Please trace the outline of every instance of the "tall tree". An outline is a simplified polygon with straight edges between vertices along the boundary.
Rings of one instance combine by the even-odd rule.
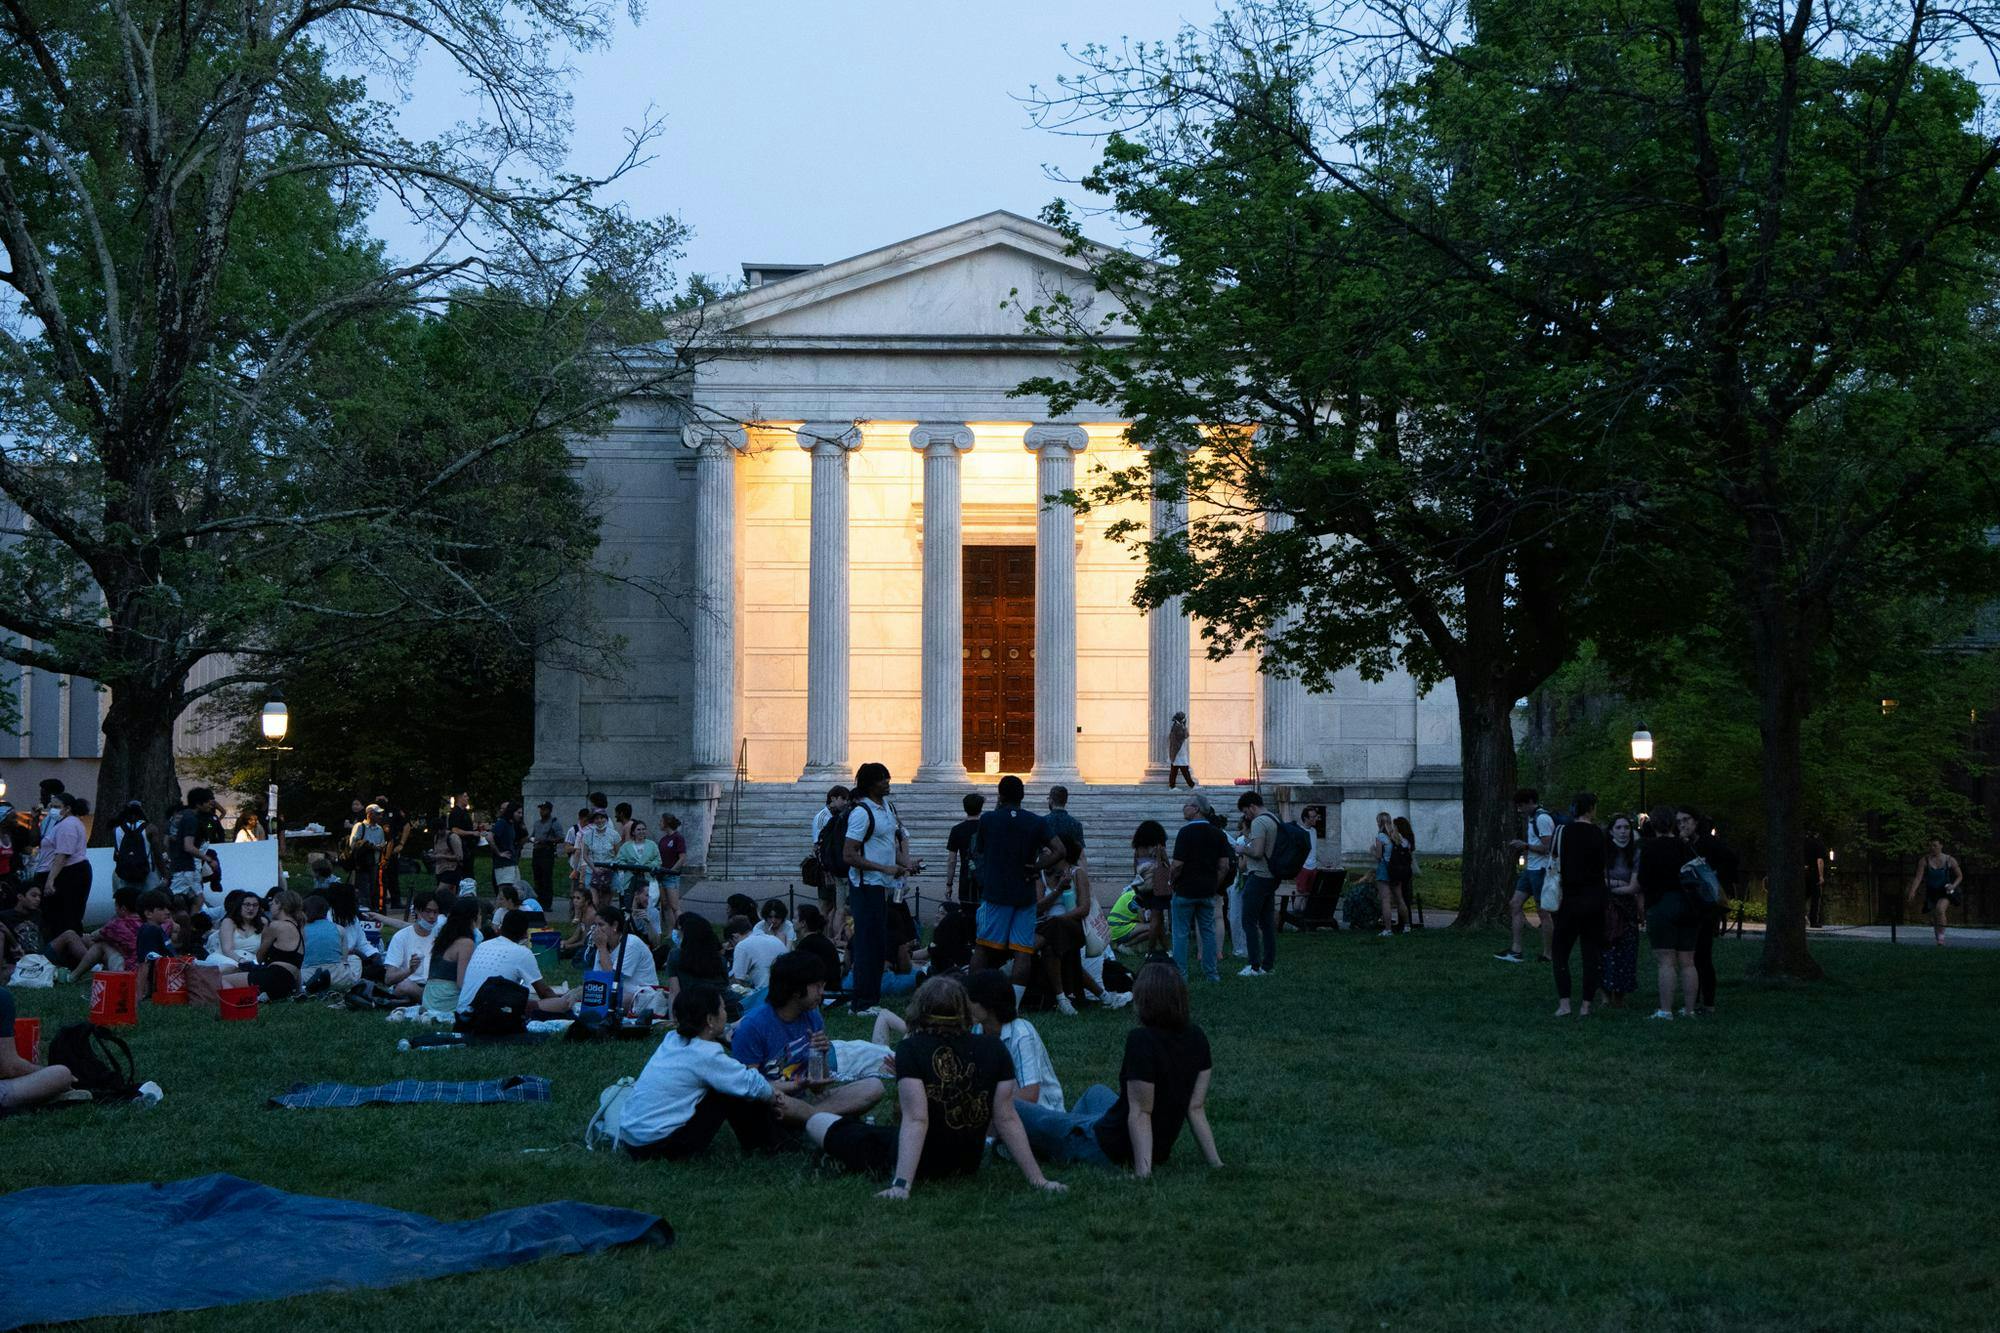
[[[678,226],[633,220],[597,201],[602,185],[642,161],[654,126],[641,126],[600,177],[568,171],[568,53],[607,42],[613,9],[597,0],[273,0],[230,8],[155,0],[53,0],[0,9],[0,278],[18,297],[16,316],[0,328],[0,490],[22,516],[0,566],[15,595],[0,605],[6,657],[99,681],[108,691],[100,790],[162,802],[173,793],[172,724],[200,693],[267,677],[279,657],[460,616],[487,617],[531,645],[581,539],[573,524],[543,550],[496,523],[480,492],[526,470],[557,432],[593,429],[619,395],[676,373],[672,353],[607,365],[611,348],[655,338]],[[416,353],[413,319],[451,313],[466,334],[490,319],[490,358],[469,347],[459,364],[530,388],[446,422],[342,374]],[[394,107],[365,97],[364,74],[406,84],[422,65],[426,80],[460,78],[480,112],[427,142],[403,137]],[[391,261],[365,228],[374,209],[410,219],[431,248],[410,262]],[[209,654],[230,654],[241,670],[194,691],[187,672]]]
[[[1992,66],[2000,5],[1855,0],[1529,0],[1411,3],[1247,5],[1171,45],[1093,51],[1047,110],[1162,128],[1243,116],[1287,138],[1315,165],[1314,185],[1433,255],[1456,277],[1539,322],[1558,363],[1595,366],[1590,382],[1632,391],[1582,408],[1586,423],[1612,444],[1639,433],[1648,446],[1619,452],[1644,515],[1670,536],[1650,551],[1632,549],[1631,599],[1645,613],[1710,605],[1687,588],[1726,587],[1746,683],[1758,701],[1765,839],[1771,855],[1770,920],[1760,966],[1768,973],[1815,977],[1799,890],[1801,731],[1847,608],[1887,596],[1949,597],[1992,577],[1996,496],[1984,477],[2000,441],[1992,303],[1997,259],[1993,181],[2000,141],[1980,128],[1989,109],[1965,66]],[[1276,68],[1298,74],[1309,89],[1299,124],[1272,115],[1243,74]]]

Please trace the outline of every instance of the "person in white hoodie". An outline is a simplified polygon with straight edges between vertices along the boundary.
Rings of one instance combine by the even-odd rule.
[[[721,1043],[727,1027],[722,993],[711,986],[683,986],[673,1004],[674,1031],[667,1034],[645,1066],[628,1095],[621,1118],[620,1143],[633,1158],[681,1160],[703,1153],[726,1122],[745,1152],[771,1153],[781,1146],[777,1130],[780,1121],[802,1125],[813,1109],[789,1096],[797,1084],[773,1081],[735,1059]]]

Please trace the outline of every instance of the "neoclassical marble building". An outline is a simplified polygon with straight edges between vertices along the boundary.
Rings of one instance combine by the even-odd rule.
[[[1025,334],[1012,298],[1030,302],[1060,288],[1088,298],[1089,279],[1052,229],[1000,211],[825,266],[745,264],[749,289],[714,310],[714,326],[734,340],[729,354],[697,366],[676,393],[629,399],[612,431],[574,446],[584,477],[604,498],[602,564],[627,581],[591,589],[580,612],[625,638],[625,663],[594,670],[548,660],[538,670],[535,762],[526,789],[570,815],[584,790],[602,790],[645,810],[700,797],[700,783],[730,783],[740,770],[758,795],[801,811],[796,783],[819,787],[872,758],[887,763],[905,792],[962,792],[969,773],[1022,772],[1032,783],[1125,789],[1165,779],[1167,724],[1177,710],[1190,714],[1194,773],[1208,785],[1249,777],[1303,799],[1339,800],[1347,849],[1363,846],[1378,808],[1411,815],[1427,850],[1458,850],[1458,735],[1450,687],[1423,695],[1402,675],[1372,683],[1346,673],[1328,695],[1259,673],[1249,655],[1211,662],[1177,605],[1142,614],[1131,603],[1137,553],[1105,535],[1130,510],[1045,506],[1040,499],[1137,459],[1109,411],[1050,420],[1044,403],[1011,394],[1025,378],[1058,370],[1056,344]],[[1145,518],[1156,531],[1187,516],[1158,501]]]

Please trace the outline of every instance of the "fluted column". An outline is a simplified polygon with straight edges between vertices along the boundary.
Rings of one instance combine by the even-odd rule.
[[[914,776],[915,781],[963,782],[968,778],[963,762],[963,591],[961,561],[961,455],[973,446],[972,430],[961,423],[922,423],[911,431],[911,444],[924,458],[922,590],[921,721],[920,765]]]
[[[1260,780],[1267,785],[1302,784],[1311,781],[1304,760],[1304,726],[1308,692],[1295,677],[1262,674],[1261,739],[1259,749]],[[1296,607],[1284,615],[1267,633],[1272,639],[1282,639],[1288,629],[1301,621]],[[1266,513],[1266,527],[1273,532],[1287,531],[1294,525],[1290,514]]]
[[[1087,436],[1080,427],[1044,424],[1031,427],[1025,434],[1025,447],[1038,455],[1035,638],[1035,735],[1034,776],[1040,783],[1076,781],[1076,566],[1075,509],[1047,498],[1074,489],[1074,456],[1087,448]]]
[[[1153,609],[1148,616],[1148,761],[1143,780],[1149,783],[1167,781],[1172,758],[1167,742],[1174,715],[1190,710],[1190,626],[1178,594]],[[1159,491],[1173,481],[1165,472],[1155,470],[1153,478],[1155,495],[1151,503],[1151,536],[1156,540],[1183,535],[1187,521],[1187,506],[1184,494],[1174,499],[1161,499]]]
[[[695,451],[695,617],[693,629],[692,717],[690,779],[722,781],[731,776],[735,766],[735,460],[745,444],[745,431],[733,425],[692,423],[683,427],[684,446]]]
[[[848,454],[860,446],[860,429],[851,422],[816,422],[798,428],[798,443],[812,455],[808,642],[807,755],[801,781],[833,781],[853,774],[849,764],[850,620],[849,609]]]

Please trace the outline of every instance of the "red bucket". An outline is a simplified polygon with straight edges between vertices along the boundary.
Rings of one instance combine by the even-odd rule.
[[[243,1021],[254,1020],[258,1013],[258,988],[254,986],[224,987],[219,992],[219,1017],[224,1021]]]
[[[186,957],[163,957],[153,959],[151,1003],[164,1006],[185,1005],[189,1002],[187,991],[187,969],[193,961]]]
[[[113,972],[101,971],[91,974],[90,1022],[103,1026],[129,1026],[137,1023],[137,972]]]
[[[41,1023],[39,1018],[17,1018],[14,1027],[14,1041],[17,1054],[20,1059],[29,1063],[36,1063],[36,1049],[39,1043]]]

